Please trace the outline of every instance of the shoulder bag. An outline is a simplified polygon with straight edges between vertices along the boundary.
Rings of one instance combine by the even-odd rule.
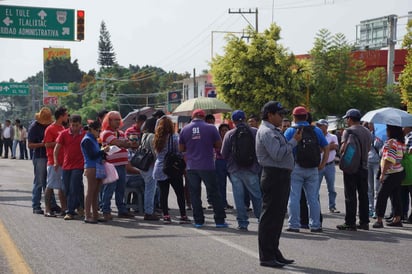
[[[177,152],[177,150],[174,146],[173,136],[171,135],[169,138],[168,143],[167,152],[164,159],[163,167],[163,171],[169,178],[173,178],[178,177],[183,175],[186,168],[186,164],[181,154]]]
[[[143,140],[142,138],[142,142],[133,156],[130,162],[135,167],[143,171],[148,171],[153,163],[155,158],[150,148],[146,146],[147,134]]]

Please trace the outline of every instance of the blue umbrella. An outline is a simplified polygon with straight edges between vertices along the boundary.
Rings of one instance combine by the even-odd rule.
[[[382,124],[374,123],[375,132],[375,136],[382,140],[383,142],[387,140],[386,128],[386,124]]]
[[[401,127],[408,127],[412,126],[412,115],[402,110],[395,108],[390,107],[386,107],[367,112],[361,119],[361,121],[377,123],[396,126]]]

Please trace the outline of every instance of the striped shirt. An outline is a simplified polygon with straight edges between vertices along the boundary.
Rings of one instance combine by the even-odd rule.
[[[402,168],[401,162],[403,155],[406,150],[406,145],[394,139],[388,139],[384,144],[382,151],[381,167],[383,170],[383,166],[385,161],[386,160],[393,164],[387,171],[386,174],[390,174],[400,172],[404,169]]]
[[[100,137],[102,141],[102,146],[111,145],[114,140],[118,139],[122,141],[123,141],[127,140],[123,132],[119,130],[120,131],[114,131],[110,129],[108,129],[101,132]],[[111,155],[106,155],[106,159],[108,162],[113,164],[114,166],[127,165],[128,161],[128,153],[127,149],[123,148],[121,148],[121,150]]]

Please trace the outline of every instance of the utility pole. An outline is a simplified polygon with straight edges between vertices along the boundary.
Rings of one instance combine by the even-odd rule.
[[[240,14],[249,24],[249,25],[253,27],[253,26],[247,19],[244,15],[245,14],[255,14],[255,30],[257,34],[258,32],[258,8],[255,8],[255,11],[250,10],[252,9],[246,10],[237,9],[239,10],[237,11],[232,11],[230,8],[228,12],[230,14]]]
[[[194,67],[193,72],[193,86],[194,94],[193,98],[197,98],[198,96],[196,85],[196,70]]]
[[[387,86],[392,86],[394,83],[394,75],[393,71],[394,63],[395,48],[396,40],[397,17],[396,15],[392,15],[388,17],[388,22],[389,26],[388,31],[389,29],[388,38],[388,49],[387,70]]]

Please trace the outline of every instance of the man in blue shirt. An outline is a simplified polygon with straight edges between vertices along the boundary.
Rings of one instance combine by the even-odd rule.
[[[319,185],[318,170],[323,169],[326,165],[329,154],[329,148],[328,143],[320,129],[316,127],[313,127],[320,149],[323,153],[322,158],[318,166],[312,167],[304,167],[296,161],[296,149],[294,153],[295,157],[295,166],[291,175],[291,187],[288,205],[288,212],[289,216],[288,223],[288,227],[287,231],[294,232],[299,232],[300,224],[300,202],[302,187],[305,192],[309,209],[310,217],[309,223],[311,232],[322,232],[320,221]],[[291,140],[298,129],[303,131],[303,127],[307,127],[311,125],[307,122],[308,111],[302,106],[294,107],[293,114],[295,126],[287,129],[284,134],[287,140]]]

